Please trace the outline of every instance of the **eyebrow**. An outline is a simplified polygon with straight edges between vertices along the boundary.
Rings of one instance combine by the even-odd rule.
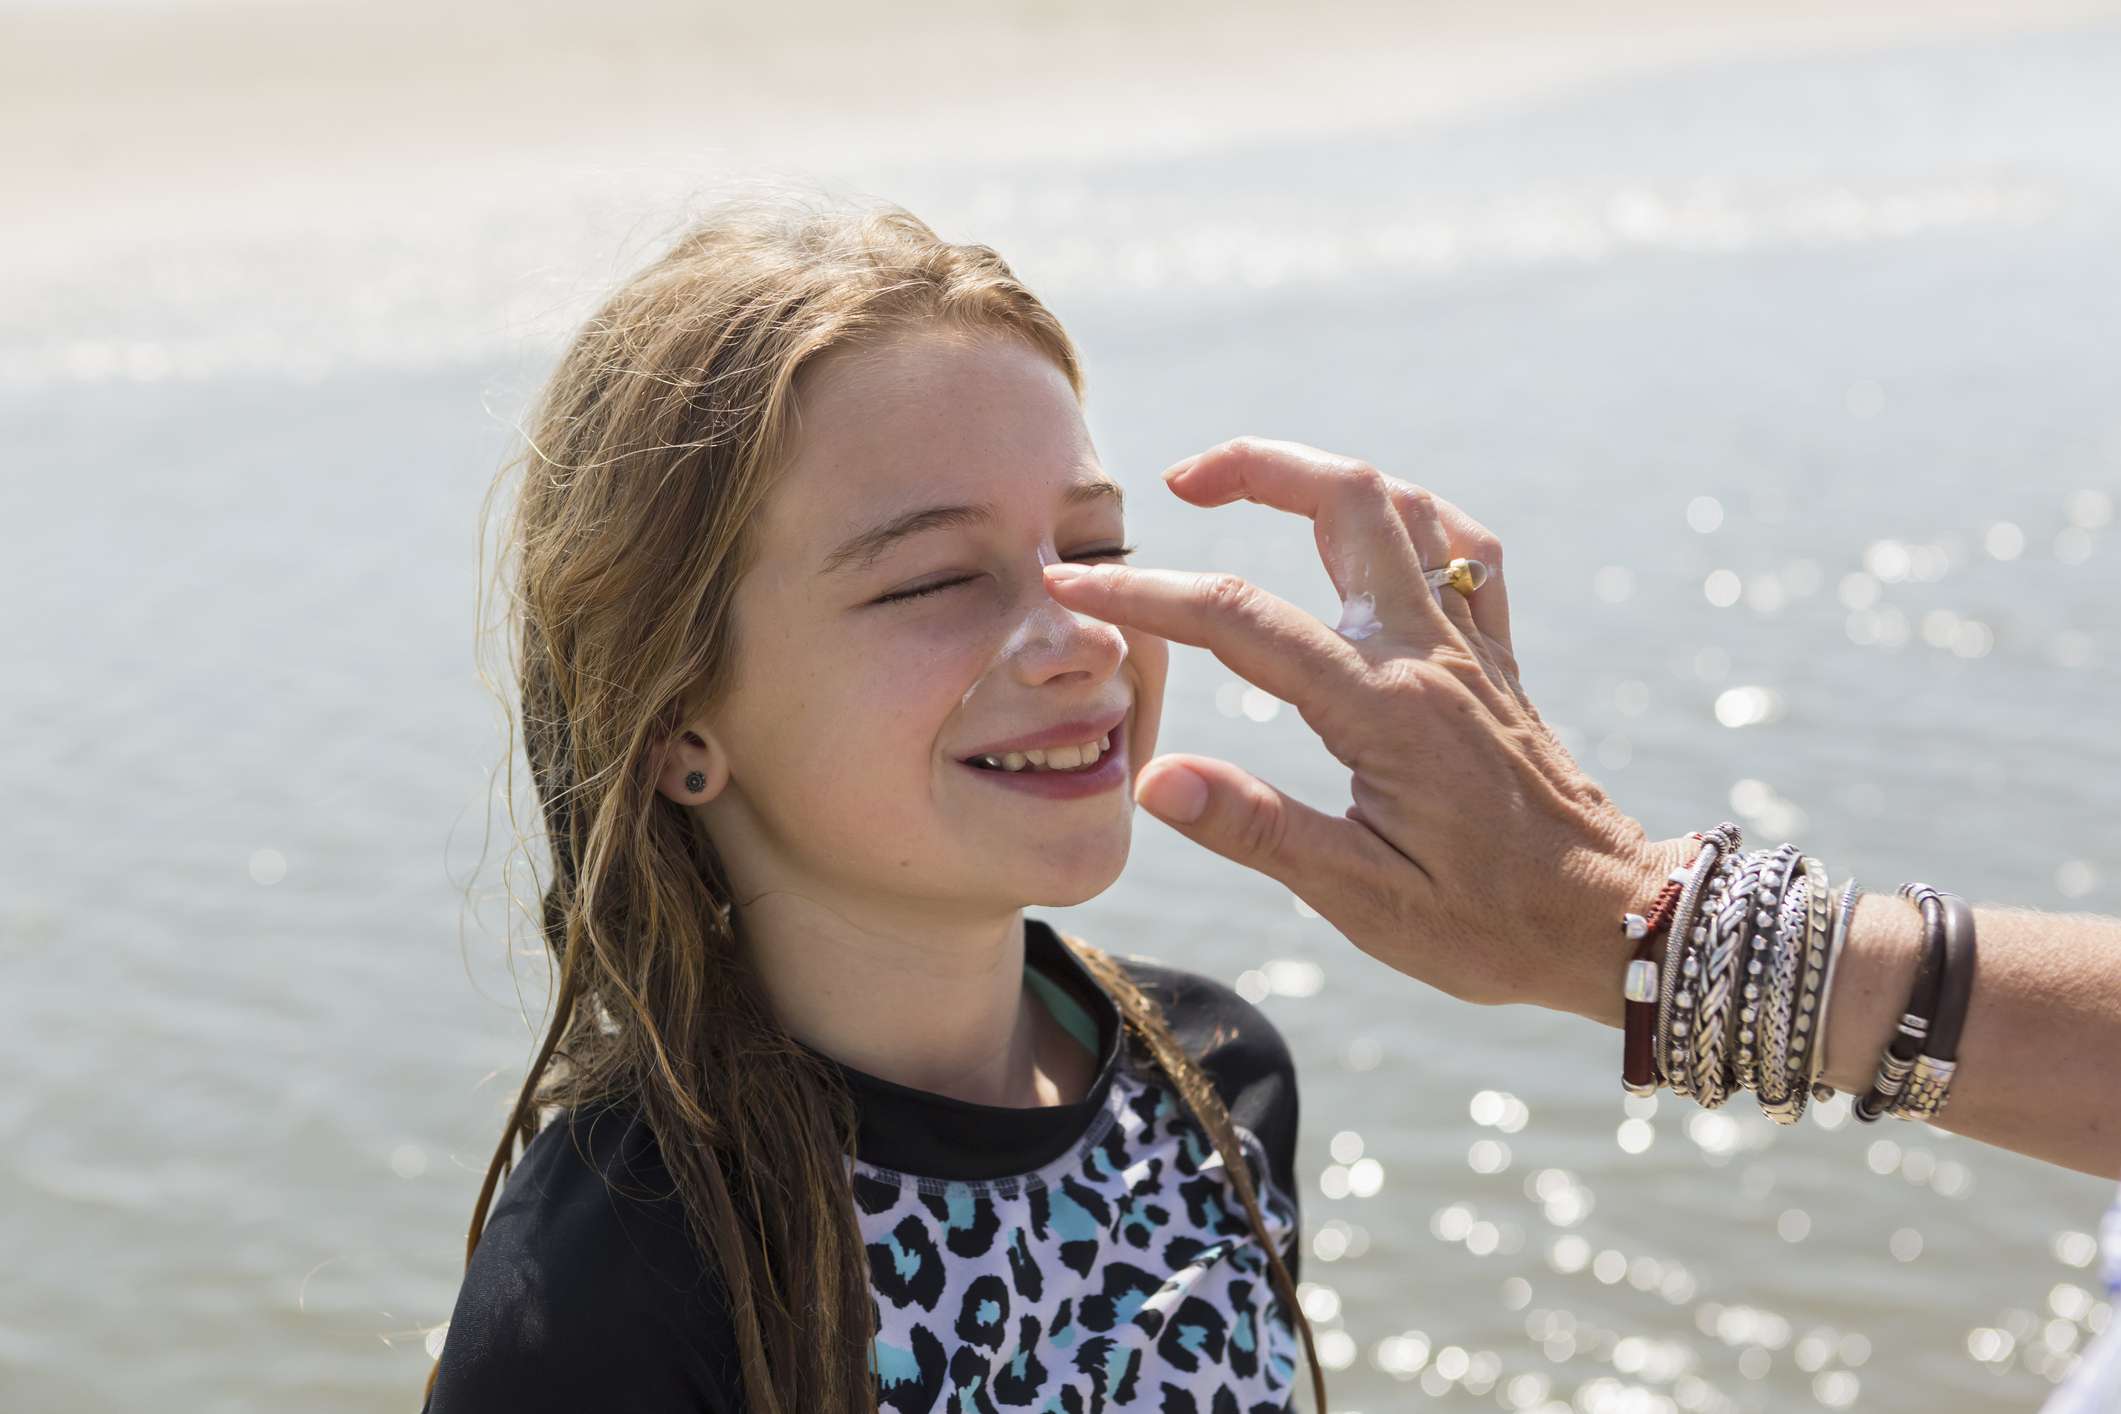
[[[993,522],[996,513],[989,504],[952,504],[912,510],[850,537],[826,556],[819,572],[829,574],[852,568],[867,568],[898,542],[910,536],[937,529]],[[1124,494],[1117,482],[1101,477],[1072,483],[1063,494],[1063,503],[1072,506],[1108,500],[1123,510]]]

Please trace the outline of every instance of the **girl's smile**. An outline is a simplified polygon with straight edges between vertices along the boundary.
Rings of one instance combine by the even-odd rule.
[[[1048,799],[1077,799],[1121,788],[1132,776],[1126,749],[1126,710],[1116,716],[1064,723],[1043,731],[985,748],[960,762],[993,785]]]

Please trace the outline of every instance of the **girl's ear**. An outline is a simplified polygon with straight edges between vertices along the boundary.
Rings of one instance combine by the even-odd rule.
[[[682,805],[701,805],[715,798],[727,785],[729,777],[728,755],[713,732],[703,723],[680,731],[666,752],[657,781],[657,789],[668,798]]]

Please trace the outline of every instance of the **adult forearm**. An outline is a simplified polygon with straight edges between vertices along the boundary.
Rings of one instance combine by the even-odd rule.
[[[1933,1122],[1941,1129],[2086,1172],[2121,1179],[2121,919],[1977,906],[1978,950],[1975,979],[1948,1104]],[[1826,1080],[1837,1089],[1860,1093],[1868,1088],[1880,1057],[1905,1007],[1921,945],[1920,916],[1914,904],[1888,891],[1863,895],[1835,976],[1827,1033]]]

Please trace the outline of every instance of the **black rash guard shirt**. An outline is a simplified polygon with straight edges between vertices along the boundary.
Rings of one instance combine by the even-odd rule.
[[[858,1102],[859,1128],[850,1175],[879,1324],[869,1360],[884,1414],[1021,1410],[1041,1414],[1279,1414],[1289,1408],[1302,1351],[1216,1149],[1141,1048],[1124,1036],[1117,1006],[1045,922],[1026,920],[1025,967],[1032,991],[1099,1060],[1095,1080],[1079,1102],[1048,1107],[991,1107],[909,1088],[834,1063]],[[618,1410],[644,1414],[738,1414],[746,1408],[733,1334],[715,1272],[690,1237],[652,1134],[630,1108],[612,1104],[555,1118],[531,1141],[496,1199],[454,1305],[427,1414]],[[1218,981],[1137,958],[1120,958],[1126,973],[1160,1005],[1179,1042],[1222,1096],[1243,1147],[1270,1235],[1295,1278],[1300,1220],[1293,1170],[1298,1111],[1293,1063],[1281,1036],[1256,1008]]]

